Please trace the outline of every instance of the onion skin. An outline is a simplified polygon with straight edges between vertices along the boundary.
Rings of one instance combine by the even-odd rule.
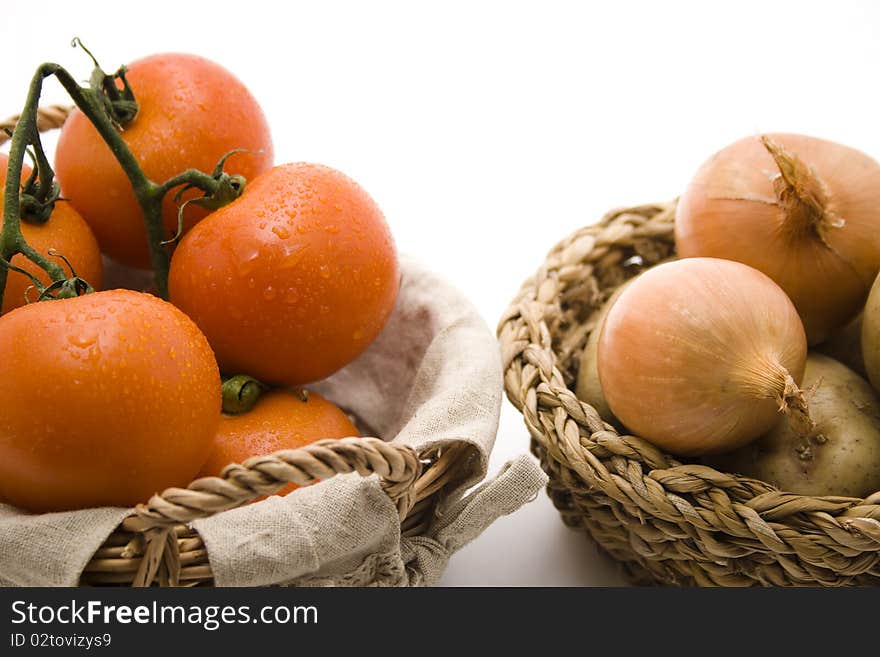
[[[790,299],[771,279],[755,269],[733,261],[710,258],[691,258],[662,264],[644,272],[626,288],[608,312],[599,337],[598,364],[600,384],[612,413],[631,431],[674,455],[692,456],[730,451],[759,437],[781,420],[781,412],[791,411],[791,417],[809,423],[806,407],[797,385],[803,376],[807,351],[806,338],[801,321]]]
[[[718,152],[700,167],[677,204],[675,228],[676,250],[681,257],[719,257],[743,262],[767,274],[789,295],[802,318],[810,346],[821,342],[857,315],[880,268],[880,164],[862,152],[833,142],[796,134],[772,134],[743,138]]]

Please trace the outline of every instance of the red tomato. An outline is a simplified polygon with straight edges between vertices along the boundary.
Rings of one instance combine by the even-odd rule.
[[[88,225],[70,204],[65,201],[57,201],[51,216],[47,222],[40,224],[21,220],[21,230],[26,242],[37,251],[60,265],[70,274],[66,264],[48,253],[51,249],[67,258],[78,276],[86,281],[96,290],[101,290],[103,276],[101,255],[96,239]],[[18,272],[9,271],[2,306],[2,313],[23,305],[25,301],[25,293],[33,284],[30,278]],[[12,257],[12,264],[29,272],[46,285],[52,281],[43,269],[21,254]],[[4,189],[7,178],[8,155],[0,154],[0,218],[5,197]],[[25,165],[22,178],[26,179],[31,169]],[[32,291],[29,299],[34,300],[39,295]]]
[[[315,393],[309,393],[307,400],[289,391],[278,389],[263,393],[254,408],[247,412],[236,415],[223,415],[214,442],[213,450],[199,476],[219,476],[224,467],[232,463],[242,463],[250,457],[266,455],[285,449],[295,449],[323,439],[352,437],[359,436],[358,431],[344,412],[330,401]],[[284,495],[298,487],[291,483],[280,490],[276,495]]]
[[[68,299],[38,302],[19,308],[0,318],[0,396],[5,402],[0,418],[0,496],[18,507],[39,512],[102,506],[133,506],[169,486],[185,486],[192,480],[208,456],[221,414],[220,375],[209,345],[194,323],[174,306],[151,295],[127,290],[110,290]]]
[[[223,155],[234,149],[246,149],[251,152],[233,155],[227,161],[224,171],[240,174],[249,180],[272,165],[273,153],[269,127],[260,106],[242,82],[218,64],[194,55],[172,53],[155,55],[133,62],[129,67],[127,76],[139,105],[138,115],[121,133],[146,176],[158,184],[192,167],[210,173]],[[141,211],[129,181],[113,155],[88,119],[80,111],[74,111],[64,124],[56,147],[55,168],[63,193],[91,226],[104,252],[121,263],[146,269],[150,267],[148,244]],[[164,198],[163,218],[168,236],[174,236],[177,228],[177,209],[174,190]],[[185,229],[189,228],[208,212],[191,204],[185,211]],[[201,195],[194,189],[182,198]]]
[[[209,339],[223,372],[248,374],[266,382],[296,386],[324,378],[355,359],[378,336],[393,308],[399,286],[399,266],[391,233],[378,206],[360,186],[339,171],[316,164],[299,163],[277,166],[252,181],[240,198],[204,219],[184,237],[172,259],[169,278],[170,298],[196,322]]]

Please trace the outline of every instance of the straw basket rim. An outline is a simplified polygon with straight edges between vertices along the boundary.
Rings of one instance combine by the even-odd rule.
[[[263,495],[271,495],[289,483],[303,486],[327,480],[339,474],[357,473],[362,476],[378,475],[381,488],[398,509],[402,535],[416,535],[426,528],[447,486],[456,484],[458,472],[465,471],[474,454],[475,448],[465,441],[450,442],[418,454],[409,446],[370,437],[324,439],[299,448],[251,458],[244,462],[226,466],[220,476],[196,479],[185,488],[171,488],[153,496],[147,503],[137,505],[100,547],[85,566],[79,584],[85,586],[129,585],[139,587],[157,583],[162,586],[212,585],[213,577],[206,546],[190,522],[242,506]]]

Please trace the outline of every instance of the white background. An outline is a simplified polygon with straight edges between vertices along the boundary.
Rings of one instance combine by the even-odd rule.
[[[492,329],[523,280],[536,269],[555,242],[616,206],[670,199],[679,194],[702,160],[731,141],[763,130],[800,132],[843,142],[880,158],[880,9],[869,2],[548,2],[284,2],[240,1],[115,3],[4,1],[0,7],[0,54],[3,64],[0,116],[20,111],[31,75],[40,62],[53,60],[86,80],[91,66],[84,53],[68,45],[78,35],[109,70],[147,54],[169,50],[193,52],[217,61],[239,76],[259,100],[272,126],[277,162],[310,160],[336,167],[360,182],[384,209],[400,250],[413,254],[469,295]],[[442,585],[620,585],[624,580],[584,536],[565,528],[543,492],[533,503],[504,518],[452,558]],[[505,401],[491,471],[527,448],[527,434],[520,415]],[[44,102],[68,102],[58,85],[49,84]]]

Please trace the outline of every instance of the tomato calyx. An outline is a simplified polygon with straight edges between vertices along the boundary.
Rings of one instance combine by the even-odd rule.
[[[93,288],[86,280],[76,275],[69,260],[50,248],[49,255],[64,260],[71,272],[71,277],[54,280],[47,286],[29,271],[14,265],[6,259],[0,259],[0,264],[8,270],[14,271],[26,276],[31,280],[32,284],[25,292],[25,302],[30,303],[55,299],[72,298],[95,292]],[[31,300],[29,294],[35,288],[39,293],[37,299]]]
[[[57,299],[74,298],[95,292],[88,282],[76,276],[61,281],[56,281],[41,291],[37,301],[43,301],[53,299]]]
[[[91,59],[94,65],[89,81],[89,86],[102,109],[117,130],[121,130],[136,118],[139,108],[132,89],[125,76],[128,68],[123,65],[112,74],[106,73],[100,65],[95,57],[85,46],[79,38],[75,37],[72,41],[71,45],[82,49]],[[121,89],[118,82],[122,83]]]
[[[41,200],[37,195],[24,192],[20,195],[21,220],[37,224],[47,223],[54,209],[55,201],[60,200],[60,191],[57,183],[52,186],[52,192],[47,200]]]
[[[70,277],[60,281],[56,281],[42,291],[38,300],[72,298],[92,293],[95,291],[89,283],[77,275],[71,263],[64,255],[59,253],[53,249],[48,249],[48,255],[62,260],[70,272]]]
[[[31,223],[42,224],[48,221],[54,209],[56,201],[63,200],[60,195],[60,187],[54,177],[51,167],[44,165],[39,158],[30,150],[28,151],[35,164],[28,178],[22,186],[19,196],[20,219]]]
[[[222,412],[231,415],[236,415],[248,412],[253,408],[264,391],[270,389],[267,385],[251,376],[242,374],[224,377],[221,390],[222,398]]]

